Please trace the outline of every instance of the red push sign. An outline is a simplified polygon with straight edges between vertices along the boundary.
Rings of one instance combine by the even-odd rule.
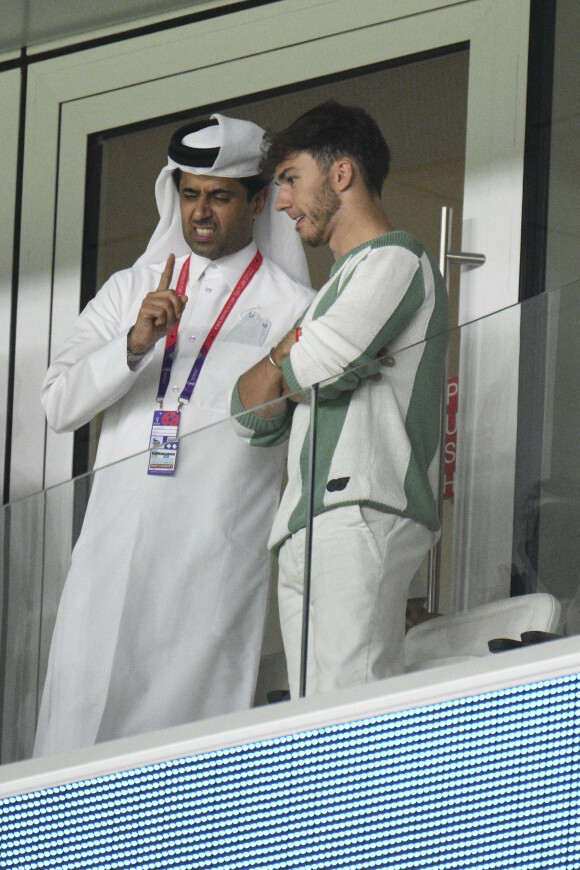
[[[454,479],[456,460],[457,432],[458,390],[458,377],[454,377],[447,380],[446,422],[444,460],[444,499],[450,499],[454,497]]]

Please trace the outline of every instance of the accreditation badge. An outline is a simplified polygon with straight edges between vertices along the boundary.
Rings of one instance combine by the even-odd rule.
[[[178,430],[181,415],[179,411],[170,411],[156,410],[154,414],[149,447],[150,452],[148,468],[148,474],[153,475],[172,476],[175,472],[178,448]]]

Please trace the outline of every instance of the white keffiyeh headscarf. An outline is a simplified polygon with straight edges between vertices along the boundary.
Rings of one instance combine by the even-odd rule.
[[[176,131],[171,140],[167,165],[162,169],[156,181],[155,192],[160,220],[143,255],[136,261],[136,265],[162,262],[172,252],[177,258],[191,252],[183,236],[178,193],[172,175],[176,167],[187,173],[232,178],[246,178],[258,175],[264,131],[254,123],[231,118],[215,113],[210,120],[192,123]],[[307,286],[310,282],[304,251],[293,223],[284,213],[276,212],[274,208],[277,192],[272,181],[264,212],[254,223],[254,238],[262,254],[272,260],[294,278]]]

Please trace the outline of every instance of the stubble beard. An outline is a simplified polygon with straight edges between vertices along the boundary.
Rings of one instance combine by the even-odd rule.
[[[327,243],[330,233],[330,226],[332,219],[340,207],[340,199],[332,187],[327,174],[321,182],[320,186],[313,198],[309,216],[312,227],[312,233],[304,240],[310,247],[318,247]]]

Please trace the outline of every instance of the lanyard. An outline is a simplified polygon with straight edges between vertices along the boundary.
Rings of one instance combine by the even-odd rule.
[[[178,400],[178,410],[189,401],[208,353],[221,328],[235,304],[260,267],[263,258],[258,250],[254,257],[243,273],[224,305],[203,343],[187,379],[186,384]],[[175,353],[179,323],[167,335],[157,397],[160,407],[163,408],[163,401],[169,384]],[[181,296],[185,294],[189,277],[190,256],[188,257],[181,269],[175,293]]]

